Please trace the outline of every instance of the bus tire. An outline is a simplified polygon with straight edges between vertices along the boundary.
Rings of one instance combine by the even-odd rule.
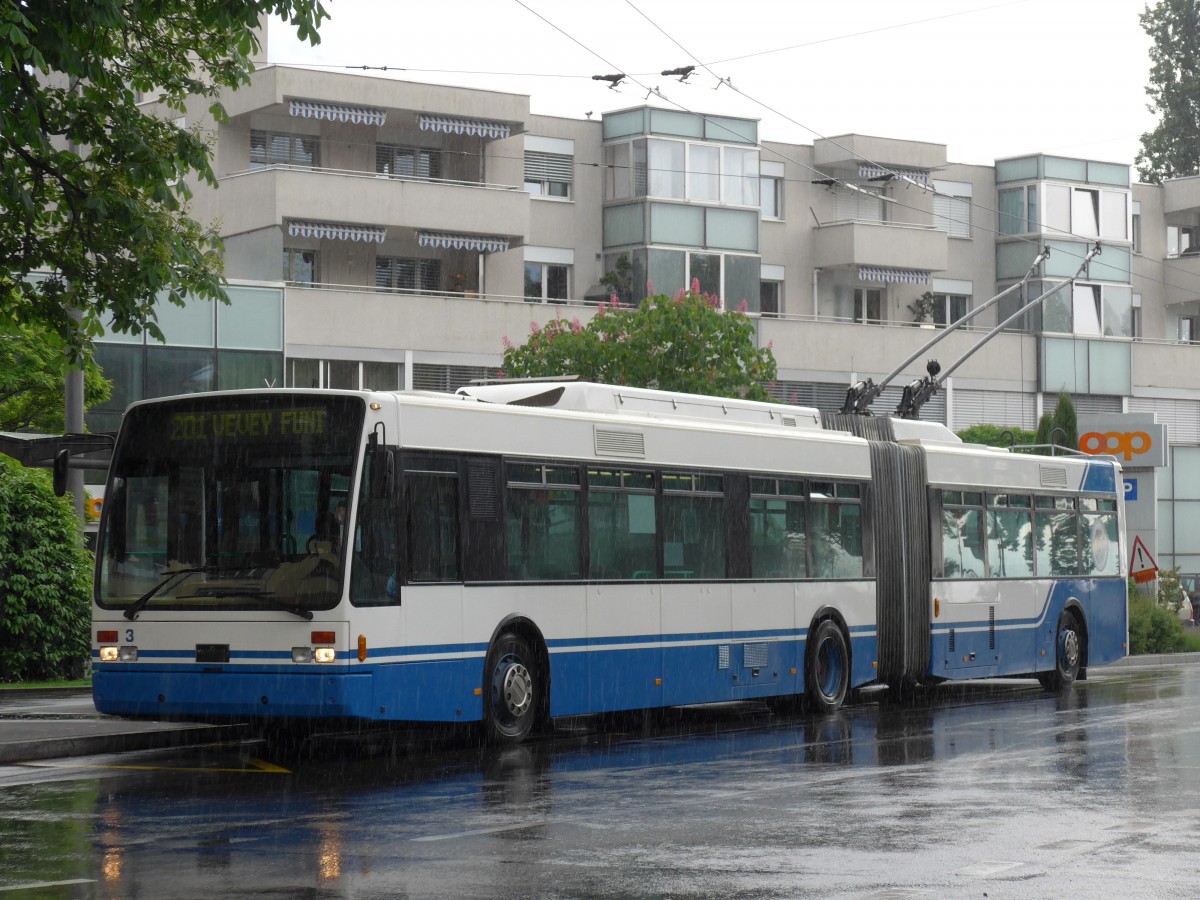
[[[805,667],[805,686],[807,699],[814,710],[824,713],[834,712],[842,706],[848,692],[850,672],[850,659],[846,637],[835,621],[827,619],[819,623],[808,642]]]
[[[484,726],[487,743],[495,745],[519,745],[531,732],[538,721],[542,709],[546,708],[544,692],[548,683],[538,659],[524,638],[514,632],[505,632],[496,639],[487,656],[484,672]]]
[[[1069,688],[1078,677],[1084,656],[1084,645],[1085,639],[1078,617],[1071,610],[1064,610],[1059,619],[1055,642],[1055,669],[1038,674],[1038,680],[1047,691],[1056,692]]]

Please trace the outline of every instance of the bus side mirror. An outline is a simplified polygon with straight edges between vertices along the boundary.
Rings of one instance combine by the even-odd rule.
[[[386,499],[391,495],[394,476],[394,456],[391,451],[384,448],[377,448],[373,454],[371,470],[371,496],[375,499]]]
[[[70,451],[66,449],[60,449],[55,454],[53,460],[53,487],[55,495],[61,497],[66,493],[68,473],[70,461]]]

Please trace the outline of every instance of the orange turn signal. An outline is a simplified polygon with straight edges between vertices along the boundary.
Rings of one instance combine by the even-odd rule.
[[[365,635],[360,634],[357,641],[358,647],[358,661],[363,662],[367,659],[367,643]]]

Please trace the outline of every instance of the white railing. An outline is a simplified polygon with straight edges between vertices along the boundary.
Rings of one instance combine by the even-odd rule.
[[[312,166],[285,164],[268,164],[235,172],[222,176],[222,180],[243,177],[266,171],[285,171],[306,172],[337,175],[358,178],[367,178],[394,181],[425,183],[512,192],[522,192],[523,187],[482,182],[374,172],[355,170],[343,170],[320,166]]]

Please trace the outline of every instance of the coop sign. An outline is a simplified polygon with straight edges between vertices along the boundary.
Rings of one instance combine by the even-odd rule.
[[[1167,426],[1154,423],[1152,414],[1133,414],[1135,415],[1087,416],[1080,415],[1078,421],[1078,449],[1085,454],[1114,456],[1126,466],[1136,468],[1146,468],[1166,465],[1167,437]]]

